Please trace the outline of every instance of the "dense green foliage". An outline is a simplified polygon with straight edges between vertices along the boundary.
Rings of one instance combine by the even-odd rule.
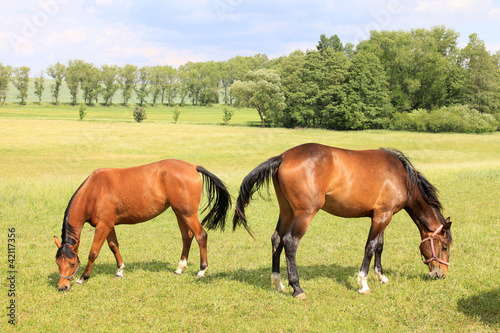
[[[500,121],[500,65],[498,60],[500,52],[494,55],[488,53],[483,42],[473,33],[469,38],[469,43],[462,50],[457,47],[458,32],[442,27],[436,27],[429,30],[419,29],[408,31],[372,31],[370,38],[359,43],[354,51],[350,45],[343,47],[339,39],[322,36],[316,50],[298,51],[278,59],[273,63],[281,75],[287,104],[281,124],[288,127],[300,126],[355,130],[399,127],[392,122],[401,120],[400,113],[424,109],[428,112],[444,107],[463,105],[480,112],[495,115],[497,122],[497,126],[487,126],[479,125],[473,131],[495,131]],[[455,126],[422,127],[414,123],[408,126],[428,131],[446,128],[451,131],[456,131]],[[490,116],[481,120],[490,122]],[[408,123],[414,118],[406,117]]]
[[[69,60],[66,66],[59,63],[47,67],[46,73],[55,80],[51,90],[52,102],[59,104],[63,79],[69,89],[71,103],[76,105],[80,97],[87,104],[112,104],[114,95],[120,95],[125,106],[134,98],[140,105],[177,104],[207,105],[221,103],[251,106],[257,110],[263,126],[288,127],[309,127],[342,130],[408,128],[429,131],[443,130],[460,132],[469,129],[473,132],[496,131],[500,120],[500,51],[495,54],[488,53],[484,42],[475,34],[471,34],[467,45],[462,48],[458,46],[459,34],[452,29],[440,26],[429,29],[413,29],[409,31],[372,31],[369,38],[355,45],[349,44],[344,45],[338,36],[321,35],[315,50],[297,51],[273,60],[262,54],[245,57],[237,56],[226,61],[188,62],[177,69],[167,65],[138,67],[129,63],[122,67],[107,65],[99,67],[82,60]],[[433,121],[437,109],[456,106],[460,109],[477,110],[480,115],[471,117],[489,125],[465,126],[453,124],[422,126],[414,121],[423,121],[417,117],[410,117],[405,113],[427,112],[426,121]],[[0,64],[0,99],[6,100],[9,87],[6,83],[11,79],[18,91],[21,104],[26,103],[29,67],[14,68]],[[43,90],[43,74],[39,74],[35,91],[41,103]],[[262,74],[271,72],[273,77],[263,78]],[[447,117],[440,117],[439,122],[446,121]]]

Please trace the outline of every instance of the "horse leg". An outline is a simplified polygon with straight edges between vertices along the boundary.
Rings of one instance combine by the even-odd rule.
[[[83,284],[84,281],[89,278],[94,262],[98,256],[103,244],[106,239],[112,228],[110,228],[103,223],[96,225],[95,233],[93,243],[89,254],[88,261],[87,265],[81,277],[76,283],[79,284]]]
[[[299,299],[305,299],[306,296],[299,284],[299,278],[296,263],[296,255],[301,238],[303,237],[314,215],[314,214],[307,213],[307,214],[300,215],[295,217],[289,230],[288,230],[283,238],[283,242],[287,263],[289,283],[292,287],[294,291],[292,295]]]
[[[114,228],[112,228],[107,238],[108,244],[115,257],[117,264],[118,269],[116,275],[116,277],[123,277],[123,273],[125,269],[125,266],[120,253],[119,248],[119,242],[118,244],[116,233]]]
[[[195,238],[198,243],[200,250],[200,270],[197,274],[197,277],[203,277],[208,266],[207,255],[207,240],[208,236],[206,232],[201,225],[199,221],[196,213],[194,213],[189,216],[181,215],[176,213],[178,220],[180,226],[184,224]],[[189,250],[189,247],[186,248]],[[186,259],[187,261],[187,254]]]
[[[375,253],[374,270],[378,280],[382,283],[384,284],[388,282],[389,281],[387,277],[383,274],[383,271],[381,263],[381,257],[383,249],[384,239],[384,233],[382,232],[380,237],[380,241],[376,249]]]
[[[360,286],[359,293],[364,294],[369,294],[370,290],[367,283],[367,278],[372,257],[378,249],[381,254],[383,247],[383,232],[385,228],[390,221],[392,215],[387,216],[384,213],[381,217],[374,215],[367,242],[365,246],[365,254],[362,263],[360,271],[358,275],[358,283]]]
[[[180,261],[178,265],[178,267],[175,272],[175,274],[179,275],[183,273],[183,272],[187,267],[187,262],[192,241],[194,235],[193,234],[186,224],[184,220],[177,218],[182,237],[183,244],[183,248]]]
[[[286,290],[285,286],[282,284],[280,274],[280,259],[283,248],[283,233],[280,233],[281,217],[280,217],[277,224],[276,229],[271,238],[272,248],[272,266],[271,283],[274,288],[279,291],[285,292]]]

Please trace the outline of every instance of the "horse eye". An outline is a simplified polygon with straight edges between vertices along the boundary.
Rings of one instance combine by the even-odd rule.
[[[71,263],[70,266],[70,267],[74,267],[75,265],[75,263]]]
[[[447,251],[447,247],[445,246],[443,246],[442,249],[443,251]]]

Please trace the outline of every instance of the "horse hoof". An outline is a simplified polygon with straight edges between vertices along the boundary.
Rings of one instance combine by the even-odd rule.
[[[181,275],[182,274],[182,270],[177,270],[173,273],[176,275]]]
[[[83,284],[83,280],[81,279],[78,280],[74,283],[81,285]]]
[[[301,300],[305,300],[307,297],[305,293],[301,293],[297,295],[294,295],[294,298],[297,299]]]
[[[367,290],[359,290],[358,292],[363,295],[369,295],[371,293],[370,289],[365,289]]]

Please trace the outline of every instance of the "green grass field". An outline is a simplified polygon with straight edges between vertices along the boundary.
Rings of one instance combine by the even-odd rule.
[[[500,133],[486,135],[430,134],[382,131],[342,132],[319,130],[258,128],[258,114],[251,110],[236,110],[230,127],[222,125],[222,109],[217,106],[210,108],[182,108],[178,124],[173,123],[170,108],[147,108],[149,119],[139,124],[132,120],[132,108],[89,108],[85,121],[79,121],[77,107],[19,106],[0,107],[0,233],[1,251],[0,332],[136,332],[140,330],[185,332],[325,332],[329,331],[404,332],[492,332],[500,330],[500,233],[498,211],[500,179]],[[367,296],[358,295],[356,281],[370,224],[368,219],[343,219],[319,212],[300,245],[297,257],[301,285],[308,297],[304,302],[292,299],[290,286],[286,294],[271,290],[271,236],[277,220],[278,207],[275,201],[267,202],[256,196],[248,210],[249,222],[256,236],[253,240],[242,228],[233,233],[229,221],[225,232],[209,232],[208,251],[209,268],[206,278],[195,279],[199,266],[199,248],[193,241],[188,269],[181,277],[174,274],[183,246],[173,212],[169,210],[152,221],[132,226],[117,226],[117,234],[126,268],[124,279],[115,279],[115,259],[105,244],[85,285],[72,285],[70,292],[57,292],[58,274],[53,236],[60,236],[64,210],[74,191],[92,170],[103,167],[128,167],[167,158],[176,158],[202,165],[224,180],[234,196],[243,177],[262,161],[304,142],[314,142],[354,149],[393,147],[402,150],[440,191],[445,216],[452,216],[454,242],[451,252],[449,275],[443,280],[427,279],[428,268],[420,261],[418,230],[404,211],[396,215],[386,230],[383,262],[389,285],[380,285],[371,272],[368,280],[372,293]],[[7,242],[10,228],[15,228],[15,282],[16,326],[8,324],[9,291]],[[87,224],[82,234],[80,256],[85,267],[94,230]],[[282,277],[286,285],[286,263],[282,256]]]

